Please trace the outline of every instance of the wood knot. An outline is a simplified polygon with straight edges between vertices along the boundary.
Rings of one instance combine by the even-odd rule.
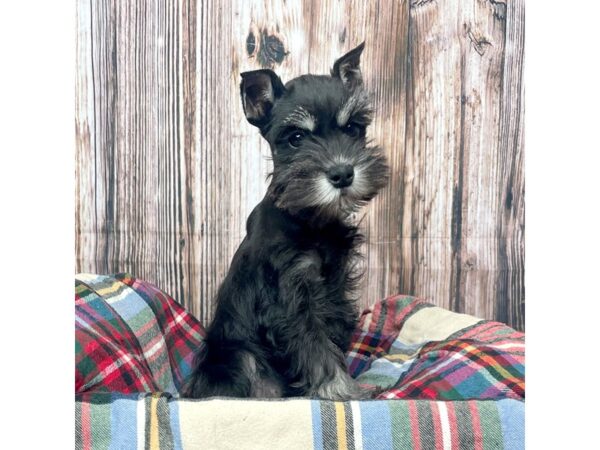
[[[479,31],[473,31],[469,25],[465,24],[465,29],[467,36],[476,52],[482,57],[486,51],[488,46],[492,46],[492,42]]]
[[[504,2],[493,0],[488,0],[491,5],[493,9],[493,14],[495,18],[501,21],[505,21],[506,17],[506,3]]]
[[[467,258],[463,265],[463,270],[469,272],[467,271],[471,271],[476,270],[477,264],[477,257],[474,255],[472,255]]]
[[[246,49],[249,57],[256,57],[260,65],[265,68],[271,68],[275,65],[281,64],[285,58],[289,53],[286,49],[281,36],[277,30],[271,33],[264,27],[259,33],[257,30],[250,31],[246,39]]]
[[[434,2],[434,0],[414,0],[410,2],[410,8],[413,9],[419,8],[427,4],[435,3]]]
[[[251,31],[250,31],[246,39],[246,49],[249,57],[251,57],[255,56],[256,48],[257,50],[256,42],[256,38],[253,32]]]

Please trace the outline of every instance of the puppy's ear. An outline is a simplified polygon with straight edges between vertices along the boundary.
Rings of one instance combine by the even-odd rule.
[[[362,84],[362,76],[360,68],[360,57],[366,43],[364,42],[335,61],[333,68],[331,72],[332,77],[339,78],[347,88],[352,89]]]
[[[285,88],[279,77],[272,71],[267,69],[251,71],[241,73],[242,80],[240,85],[241,99],[245,115],[248,121],[253,125],[260,127],[268,121],[271,109],[276,99],[282,96],[285,91]]]

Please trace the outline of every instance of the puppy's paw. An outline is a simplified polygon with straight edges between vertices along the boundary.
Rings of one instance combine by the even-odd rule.
[[[381,394],[386,391],[385,390],[383,387],[379,386],[374,386],[368,389],[370,393],[372,399],[376,399]]]
[[[334,378],[323,383],[315,389],[315,396],[319,398],[337,401],[360,400],[373,398],[373,391],[358,384],[342,367],[336,369],[336,373]]]

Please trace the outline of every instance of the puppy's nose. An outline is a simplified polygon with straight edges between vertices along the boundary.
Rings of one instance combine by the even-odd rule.
[[[353,166],[349,165],[339,165],[332,168],[327,171],[327,175],[330,182],[333,186],[340,189],[351,185],[353,181],[354,175],[354,170]]]

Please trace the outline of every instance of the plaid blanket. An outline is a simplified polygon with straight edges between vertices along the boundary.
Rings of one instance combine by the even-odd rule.
[[[204,331],[200,323],[169,296],[149,283],[134,278],[126,274],[111,276],[81,274],[77,276],[75,287],[75,333],[76,353],[75,392],[110,392],[129,393],[162,391],[176,393],[191,370],[193,353],[201,343]]]
[[[501,323],[481,320],[471,316],[454,313],[421,300],[406,296],[395,296],[382,301],[363,313],[347,358],[351,375],[365,385],[379,386],[387,390],[377,398],[388,399],[401,399],[408,398],[450,400],[485,399],[499,399],[508,398],[524,400],[525,394],[524,369],[524,334],[516,331]]]
[[[142,445],[152,448],[436,448],[523,448],[524,410],[524,335],[504,325],[445,310],[413,297],[395,296],[379,302],[363,313],[347,356],[350,374],[363,384],[385,388],[377,401],[337,402],[304,399],[266,400],[215,399],[207,400],[186,400],[178,398],[178,390],[189,372],[194,349],[201,343],[204,332],[200,324],[170,297],[149,283],[122,274],[117,276],[77,275],[76,280],[76,448],[136,448]]]

